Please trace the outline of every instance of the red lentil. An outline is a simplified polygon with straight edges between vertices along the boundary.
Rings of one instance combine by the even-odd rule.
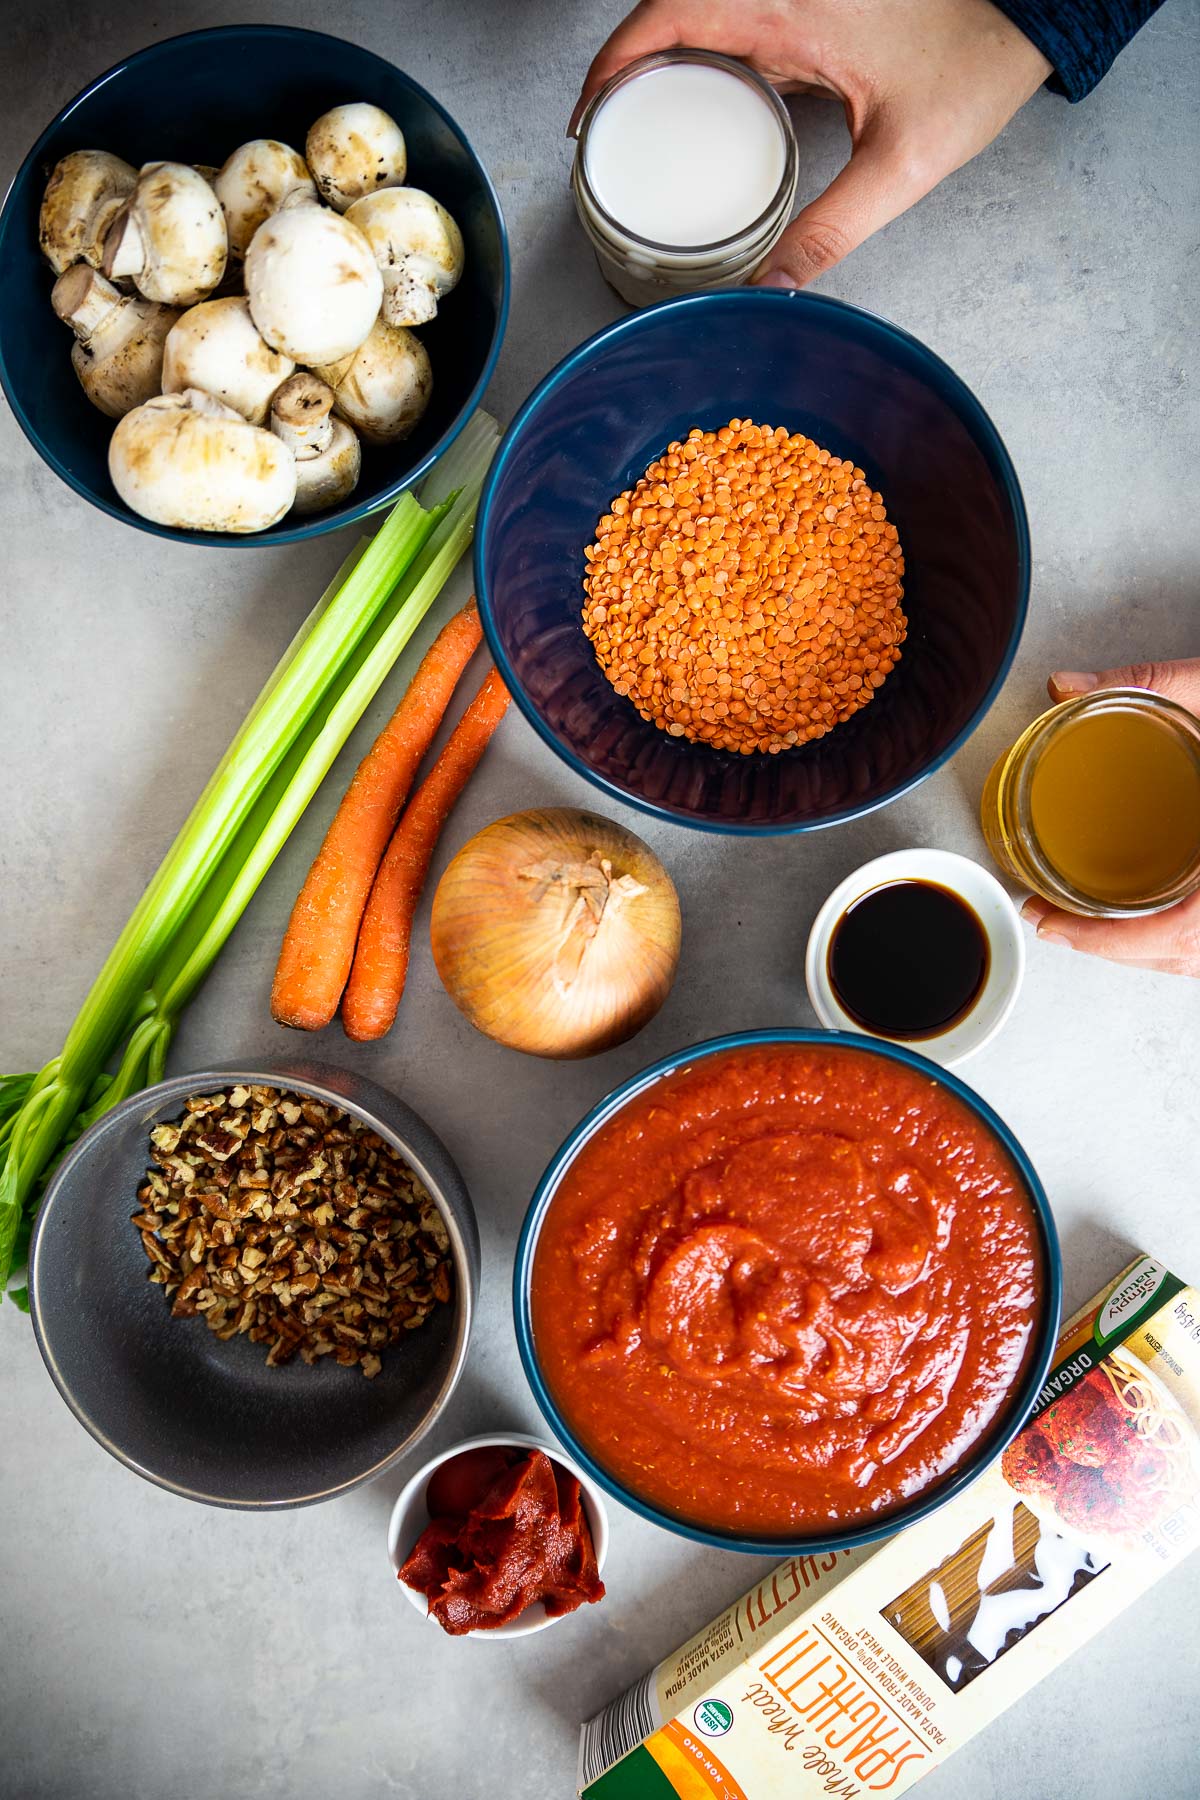
[[[867,704],[898,660],[908,624],[902,608],[904,562],[896,528],[862,470],[798,434],[736,418],[715,433],[694,429],[650,466],[635,487],[616,497],[587,549],[583,624],[607,679],[646,719],[671,734],[741,753],[780,751],[819,738]]]

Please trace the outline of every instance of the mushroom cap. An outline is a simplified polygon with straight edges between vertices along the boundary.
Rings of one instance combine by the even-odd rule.
[[[126,414],[114,430],[109,449],[109,472],[119,496],[140,516],[170,527],[247,534],[267,528],[290,510],[296,491],[295,461],[284,445],[271,433],[249,424],[239,413],[195,389],[153,398]]]
[[[45,190],[39,216],[39,244],[56,276],[61,274],[79,259],[98,269],[102,264],[104,240],[115,216],[137,184],[137,171],[122,159],[103,151],[82,150],[69,153],[56,164]]]
[[[224,215],[211,185],[190,165],[162,161],[142,167],[135,189],[114,220],[105,241],[104,272],[109,278],[130,275],[144,297],[169,304],[188,305],[206,296],[220,282],[227,262],[227,237]]]
[[[427,193],[414,187],[398,187],[374,193],[356,202],[345,216],[365,234],[383,274],[385,290],[383,312],[389,323],[400,326],[424,323],[436,315],[438,301],[458,283],[465,262],[462,234],[449,212]]]
[[[308,131],[306,142],[306,160],[323,199],[341,213],[357,200],[382,188],[402,185],[407,171],[407,152],[403,133],[394,119],[382,109],[363,101],[335,107],[321,116]]]
[[[325,510],[338,504],[352,493],[358,481],[361,467],[361,448],[356,434],[343,419],[332,419],[329,443],[318,454],[297,454],[295,463],[296,495],[292,510],[298,517]]]
[[[349,421],[367,443],[384,444],[400,440],[414,429],[427,407],[432,391],[432,372],[427,349],[411,331],[391,325],[381,318],[376,322],[366,340],[352,356],[335,365],[319,367],[316,372],[334,389],[337,411]]]
[[[358,348],[370,331],[382,300],[382,277],[363,233],[335,212],[295,195],[255,232],[245,258],[245,280],[251,315],[259,332],[271,347],[305,365],[332,362]]]
[[[225,214],[230,255],[242,259],[256,230],[293,192],[302,191],[316,199],[316,188],[303,158],[292,147],[273,139],[255,139],[238,147],[227,159],[211,181]]]
[[[274,394],[293,372],[293,360],[272,350],[255,327],[245,297],[233,296],[203,302],[185,311],[167,335],[162,375],[162,393],[171,394],[190,388],[200,389],[231,407],[254,426],[264,423]]]

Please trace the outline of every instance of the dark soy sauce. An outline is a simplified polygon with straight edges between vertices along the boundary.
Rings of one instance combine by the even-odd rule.
[[[971,1009],[987,980],[989,957],[987,934],[974,911],[957,894],[933,882],[900,879],[870,891],[855,901],[835,925],[828,952],[828,976],[839,1003],[852,1018],[875,1034],[902,1039],[928,1038],[947,1030]]]

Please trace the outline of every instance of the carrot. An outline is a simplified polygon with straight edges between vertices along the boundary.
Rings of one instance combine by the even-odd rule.
[[[271,1012],[278,1023],[314,1031],[329,1023],[336,1011],[352,965],[359,926],[380,862],[419,765],[436,734],[456,684],[482,637],[474,599],[448,622],[425,655],[401,703],[359,767],[337,811],[295,903],[283,941],[272,987]]]
[[[384,1035],[392,1025],[405,984],[414,916],[442,828],[508,707],[511,699],[496,669],[492,668],[401,818],[378,871],[362,923],[353,967],[342,1003],[342,1021],[347,1036],[356,1041],[371,1041]]]

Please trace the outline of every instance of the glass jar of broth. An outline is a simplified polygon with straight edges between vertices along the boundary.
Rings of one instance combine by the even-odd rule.
[[[745,63],[705,50],[677,48],[642,57],[623,68],[593,97],[581,121],[571,179],[577,210],[605,278],[628,303],[637,307],[700,288],[733,286],[745,280],[775,245],[790,217],[798,179],[798,151],[789,115],[776,91]]]
[[[1096,917],[1134,916],[1161,910],[1200,890],[1200,720],[1162,695],[1139,689],[1113,687],[1063,702],[1036,719],[992,768],[981,801],[981,825],[993,857],[1008,874],[1051,903],[1073,913]]]

